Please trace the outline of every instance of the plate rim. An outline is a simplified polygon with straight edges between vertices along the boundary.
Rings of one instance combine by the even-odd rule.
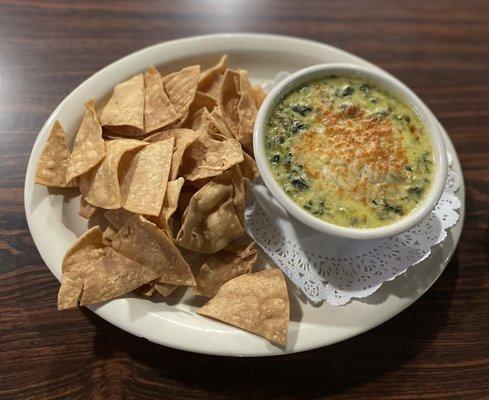
[[[305,45],[317,47],[350,57],[365,65],[372,67],[390,75],[389,72],[358,56],[342,49],[314,40],[285,35],[250,33],[228,32],[224,33],[190,36],[156,43],[133,52],[114,61],[97,71],[79,84],[67,95],[63,99],[48,117],[39,132],[44,132],[52,123],[55,117],[64,106],[68,103],[68,99],[79,91],[81,87],[96,79],[108,70],[123,64],[161,46],[178,45],[205,40],[240,40],[244,41],[265,39],[269,40],[294,42],[299,45]],[[460,239],[460,234],[454,242],[447,257],[443,260],[440,272],[424,290],[390,315],[378,322],[343,338],[316,345],[304,346],[298,349],[294,347],[290,349],[270,348],[242,353],[205,348],[189,348],[182,344],[164,340],[160,337],[156,339],[143,334],[131,324],[125,325],[105,312],[103,307],[95,306],[88,308],[113,325],[138,337],[143,337],[154,343],[181,350],[211,355],[238,356],[268,356],[283,355],[302,352],[328,346],[351,338],[377,327],[400,313],[419,299],[441,276],[453,255]],[[34,151],[40,144],[44,135],[38,134],[32,146],[27,167],[24,183],[24,211],[31,236],[42,259],[50,271],[59,281],[60,277],[49,266],[40,250],[38,243],[33,234],[28,208],[34,185],[32,181],[35,169],[34,162],[35,155]],[[460,233],[463,228],[465,216],[465,185],[462,172],[460,177],[461,181],[460,189],[457,194],[461,201],[462,205],[459,215]],[[458,156],[451,140],[443,127],[444,136],[449,148],[453,149],[454,163],[462,170]],[[240,333],[249,334],[240,330]]]

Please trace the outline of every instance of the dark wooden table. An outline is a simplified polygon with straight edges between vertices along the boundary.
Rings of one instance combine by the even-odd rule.
[[[237,0],[153,1],[28,1],[0,0],[0,399],[160,399],[296,398],[365,399],[489,399],[489,280],[488,255],[489,155],[489,3],[485,1],[427,1],[411,2]],[[456,253],[443,276],[417,303],[390,321],[364,335],[330,347],[291,356],[263,359],[236,359],[202,356],[160,347],[127,334],[86,310],[61,313],[56,311],[57,282],[42,262],[28,231],[23,208],[23,184],[27,162],[36,134],[53,109],[69,92],[98,69],[128,53],[157,42],[190,35],[229,31],[268,32],[300,36],[326,42],[357,54],[392,72],[416,91],[442,121],[455,144],[463,166],[467,189],[467,211],[464,231]]]

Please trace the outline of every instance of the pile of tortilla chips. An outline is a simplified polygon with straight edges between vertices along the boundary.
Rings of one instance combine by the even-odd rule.
[[[65,255],[62,265],[63,278],[58,297],[58,309],[65,309],[102,302],[130,292],[147,297],[157,294],[168,296],[179,287],[193,287],[194,294],[212,298],[198,313],[259,335],[281,345],[286,345],[289,316],[289,301],[283,273],[277,268],[252,273],[258,256],[255,244],[244,232],[245,199],[250,182],[259,175],[252,154],[252,133],[256,113],[266,94],[259,86],[252,86],[245,70],[233,70],[228,67],[228,59],[225,54],[215,66],[203,71],[197,64],[163,76],[153,67],[115,86],[110,98],[103,106],[90,99],[85,105],[86,110],[71,150],[61,124],[56,121],[39,160],[35,178],[36,183],[54,187],[78,187],[81,194],[80,217],[104,219],[82,235]]]

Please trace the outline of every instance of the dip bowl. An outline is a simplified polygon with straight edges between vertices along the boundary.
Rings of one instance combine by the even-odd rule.
[[[369,240],[389,237],[404,232],[417,224],[429,215],[442,195],[446,180],[447,172],[447,159],[445,146],[440,126],[433,114],[416,94],[396,78],[383,71],[346,64],[331,63],[312,66],[300,70],[292,74],[275,86],[273,90],[269,93],[261,106],[257,116],[254,128],[254,153],[258,169],[265,184],[280,204],[285,208],[287,212],[306,225],[318,231],[339,237],[362,240]],[[359,228],[339,226],[325,221],[314,216],[303,209],[288,196],[275,179],[265,152],[265,135],[269,119],[275,108],[283,97],[297,87],[312,80],[329,76],[330,75],[361,78],[392,94],[411,107],[425,126],[431,142],[435,165],[435,169],[431,186],[421,203],[409,213],[391,224],[374,228]]]

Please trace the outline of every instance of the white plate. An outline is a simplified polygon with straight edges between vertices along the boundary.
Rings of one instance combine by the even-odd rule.
[[[163,345],[189,351],[218,355],[243,356],[264,356],[298,352],[331,344],[351,337],[373,328],[397,314],[415,301],[434,283],[446,266],[460,237],[464,213],[464,186],[462,182],[458,195],[462,201],[461,218],[442,245],[438,246],[427,260],[393,281],[386,284],[376,293],[363,301],[354,301],[343,307],[322,306],[314,307],[295,294],[291,296],[292,319],[290,324],[288,345],[285,350],[270,344],[262,338],[199,316],[194,312],[203,300],[180,290],[167,300],[152,301],[127,296],[90,309],[107,321],[133,334]],[[272,79],[277,71],[286,70],[290,72],[310,65],[328,62],[344,62],[362,65],[372,65],[357,57],[341,50],[319,43],[290,37],[248,34],[222,34],[188,38],[157,44],[122,58],[93,75],[74,90],[56,109],[45,123],[33,147],[28,166],[25,184],[25,208],[28,224],[35,243],[45,263],[57,278],[61,278],[61,261],[66,250],[87,228],[87,221],[78,216],[79,196],[63,196],[64,190],[51,191],[33,183],[35,168],[42,149],[54,120],[59,119],[72,140],[83,115],[83,103],[94,96],[98,101],[108,95],[115,84],[153,65],[165,71],[170,71],[185,65],[200,63],[206,66],[214,62],[221,53],[230,55],[231,65],[246,68],[254,81],[260,83]],[[454,156],[454,169],[462,177],[459,161],[450,140],[446,136],[448,149]]]

